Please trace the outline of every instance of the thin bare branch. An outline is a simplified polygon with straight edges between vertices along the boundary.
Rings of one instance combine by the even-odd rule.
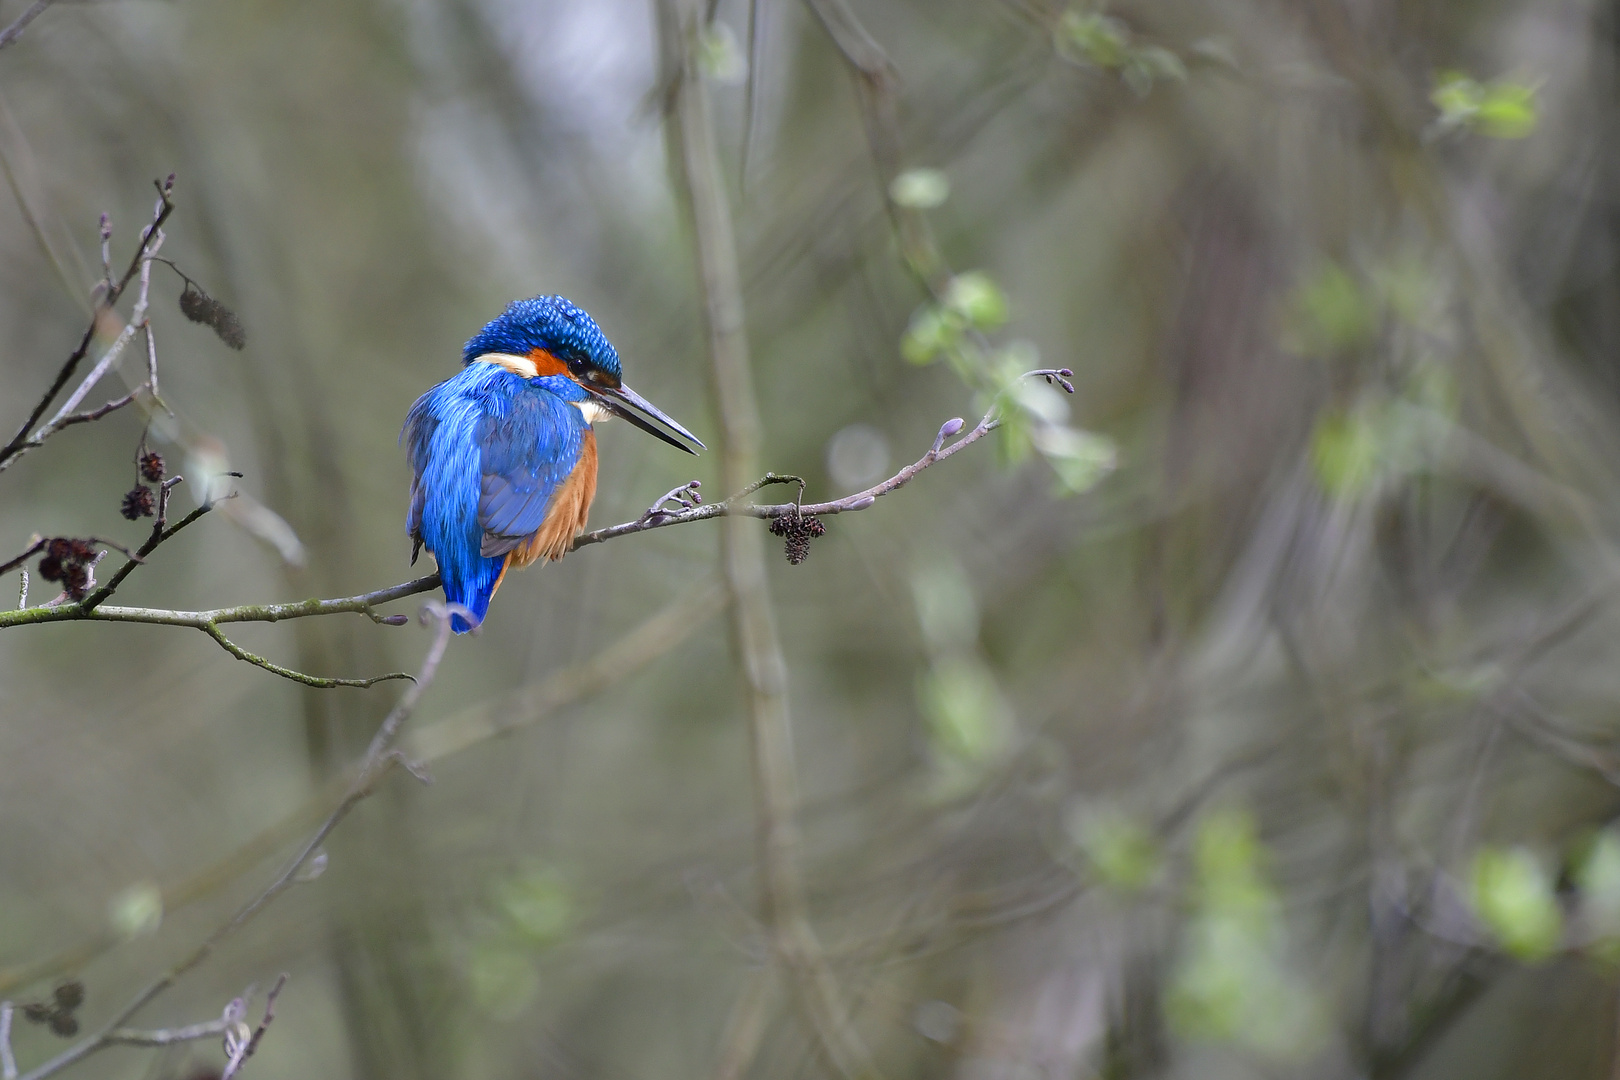
[[[261,1022],[249,1038],[238,1044],[231,1054],[226,1067],[221,1074],[220,1080],[231,1080],[240,1070],[245,1061],[253,1055],[269,1026],[273,1021],[275,1003],[288,978],[287,973],[282,973],[267,996],[265,1011]]]
[[[14,1006],[10,1001],[0,1002],[0,1076],[5,1080],[16,1080],[18,1069],[11,1044],[11,1031],[14,1014]]]
[[[35,0],[36,1],[16,19],[0,31],[0,49],[3,49],[16,41],[31,22],[51,6],[54,0]]]
[[[679,647],[723,609],[726,596],[716,580],[708,577],[586,661],[554,672],[536,684],[518,689],[494,701],[479,704],[411,732],[400,744],[406,759],[429,765],[488,741],[534,725],[616,683]],[[322,819],[326,808],[343,794],[342,784],[327,786],[280,820],[265,828],[222,859],[162,889],[163,911],[174,912],[211,895],[248,872]],[[114,933],[104,933],[44,959],[0,970],[0,994],[82,969],[127,939]]]
[[[721,562],[731,601],[733,636],[740,653],[739,676],[747,702],[756,820],[762,917],[775,959],[828,1060],[844,1076],[870,1076],[876,1073],[809,919],[799,859],[798,796],[785,661],[770,596],[761,531],[735,519],[726,521],[721,533]],[[721,469],[726,488],[737,489],[756,473],[761,427],[753,385],[735,240],[706,86],[694,59],[704,8],[691,0],[666,0],[660,9],[665,55],[674,88],[672,134],[692,222],[696,259],[721,429]],[[726,515],[724,503],[709,516]],[[768,474],[764,482],[783,482]]]
[[[140,262],[137,299],[128,322],[97,364],[69,396],[52,419],[34,438],[43,439],[51,431],[59,428],[65,418],[73,412],[89,393],[120,359],[124,350],[145,322],[148,307],[151,272],[151,255],[161,247],[165,237],[161,229],[152,225],[142,237],[142,245],[148,256]],[[160,201],[158,213],[163,209]]]
[[[301,882],[300,873],[328,837],[356,805],[370,793],[394,763],[390,753],[404,723],[409,719],[437,672],[451,637],[449,621],[452,606],[434,602],[427,605],[423,615],[434,624],[434,639],[411,686],[380,725],[338,803],[281,872],[269,884],[199,944],[193,951],[146,986],[105,1025],[48,1061],[21,1076],[20,1080],[43,1080],[115,1042],[114,1034],[125,1031],[130,1018],[183,977],[208,959],[215,949],[288,889]]]
[[[273,622],[346,613],[363,614],[378,623],[400,625],[404,617],[379,614],[376,608],[389,602],[432,591],[442,584],[437,572],[357,596],[195,610],[116,606],[104,603],[136,567],[162,543],[209,512],[213,504],[204,504],[172,527],[162,528],[162,507],[166,506],[169,480],[160,496],[160,518],[153,535],[111,579],[80,603],[0,611],[0,629],[47,622],[92,621],[159,624],[200,629],[236,622]],[[747,495],[770,483],[799,482],[799,478],[770,474],[747,485],[723,502],[697,505],[681,510],[651,510],[636,519],[586,533],[574,540],[576,549],[647,531],[725,517],[769,519],[795,514],[826,516],[869,509],[879,499],[902,488],[924,470],[984,438],[1001,424],[995,413],[987,413],[976,426],[954,442],[947,441],[965,426],[959,418],[945,422],[931,447],[921,458],[867,489],[833,500],[816,503],[786,502],[767,505],[745,501]],[[0,568],[0,572],[14,567],[39,550],[38,544]]]
[[[105,1043],[142,1047],[160,1047],[201,1040],[222,1035],[231,1027],[232,1021],[222,1018],[177,1028],[165,1029],[146,1029],[118,1028],[107,1033]]]
[[[107,288],[77,346],[64,363],[51,383],[9,443],[0,448],[0,471],[4,471],[16,460],[44,439],[33,431],[54,400],[70,380],[87,353],[94,339],[97,328],[105,312],[111,310],[136,274],[149,265],[148,260],[152,247],[160,239],[162,226],[174,209],[170,196],[173,180],[172,175],[167,181],[158,183],[159,203],[152,222],[143,232],[140,244],[121,278]],[[35,6],[40,8],[50,0],[41,0]]]

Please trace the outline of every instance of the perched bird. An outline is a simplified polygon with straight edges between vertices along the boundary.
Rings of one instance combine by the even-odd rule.
[[[480,622],[507,571],[543,559],[560,560],[584,528],[596,487],[598,458],[593,423],[615,415],[689,453],[704,445],[686,429],[623,384],[619,356],[587,313],[559,295],[515,301],[464,346],[462,371],[417,398],[400,433],[414,474],[407,525],[413,544],[412,563],[425,545],[437,561],[447,601],[465,606]],[[455,615],[451,627],[460,634],[472,628],[467,620]]]

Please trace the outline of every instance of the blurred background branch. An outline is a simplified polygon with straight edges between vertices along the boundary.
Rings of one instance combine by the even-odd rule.
[[[805,902],[798,828],[798,792],[788,694],[788,672],[765,574],[764,541],[756,525],[730,515],[721,524],[720,561],[728,593],[739,680],[745,697],[755,805],[761,914],[774,959],[829,1060],[846,1078],[873,1075],[872,1065],[814,931]],[[673,86],[671,110],[666,119],[678,148],[671,151],[688,204],[712,370],[711,379],[720,425],[721,481],[728,492],[740,489],[758,474],[761,425],[748,346],[741,284],[730,209],[723,189],[713,118],[697,56],[700,42],[710,26],[704,7],[695,0],[664,0],[659,19],[667,83]]]
[[[203,634],[59,625],[76,617],[209,619],[236,649],[302,674],[405,670],[381,605],[437,587],[409,574],[399,422],[414,396],[454,370],[463,340],[513,296],[565,293],[602,322],[635,385],[728,450],[691,461],[607,424],[592,543],[647,532],[508,582],[483,634],[449,651],[398,749],[435,784],[382,783],[327,841],[319,887],[290,890],[150,1005],[137,1031],[181,1033],[268,971],[293,976],[247,1069],[265,1077],[1024,1076],[1609,1076],[1620,1044],[1620,733],[1613,708],[1620,439],[1617,13],[1608,0],[1480,5],[814,0],[139,5],[9,0],[0,81],[2,387],[26,443],[127,335],[42,453],[9,453],[0,510],[4,559],[29,549],[28,632],[0,635],[0,985],[16,1019],[0,1048],[45,1063],[71,1020],[91,1033],[242,908],[343,798],[393,695],[321,692],[222,658]],[[138,319],[139,252],[116,309],[106,298],[170,168],[185,181]],[[140,1051],[156,1080],[216,1078],[228,1060],[208,1039]],[[981,447],[892,500],[878,497],[967,444]],[[154,532],[214,508],[143,556]],[[331,598],[218,608],[246,596]]]

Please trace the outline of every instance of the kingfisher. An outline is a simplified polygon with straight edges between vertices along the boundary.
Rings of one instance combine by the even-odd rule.
[[[414,401],[400,435],[414,473],[407,522],[414,564],[424,545],[438,564],[446,600],[469,609],[474,619],[452,616],[452,629],[463,634],[482,620],[507,571],[541,560],[560,560],[584,528],[597,484],[598,456],[593,424],[614,415],[690,454],[703,447],[697,437],[623,383],[619,355],[589,314],[561,296],[540,296],[512,303],[464,346],[461,370]]]

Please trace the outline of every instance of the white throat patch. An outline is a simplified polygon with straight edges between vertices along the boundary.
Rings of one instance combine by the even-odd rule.
[[[534,362],[528,358],[513,354],[497,353],[485,353],[475,358],[474,362],[492,364],[525,379],[537,377],[538,371]],[[606,407],[593,400],[570,402],[579,409],[588,425],[609,419],[612,414]]]
[[[580,410],[587,424],[593,425],[597,422],[609,419],[612,415],[608,409],[594,400],[572,402]]]
[[[485,363],[500,367],[523,378],[533,378],[538,376],[537,367],[531,359],[513,354],[497,353],[485,353],[475,358],[475,363]]]

